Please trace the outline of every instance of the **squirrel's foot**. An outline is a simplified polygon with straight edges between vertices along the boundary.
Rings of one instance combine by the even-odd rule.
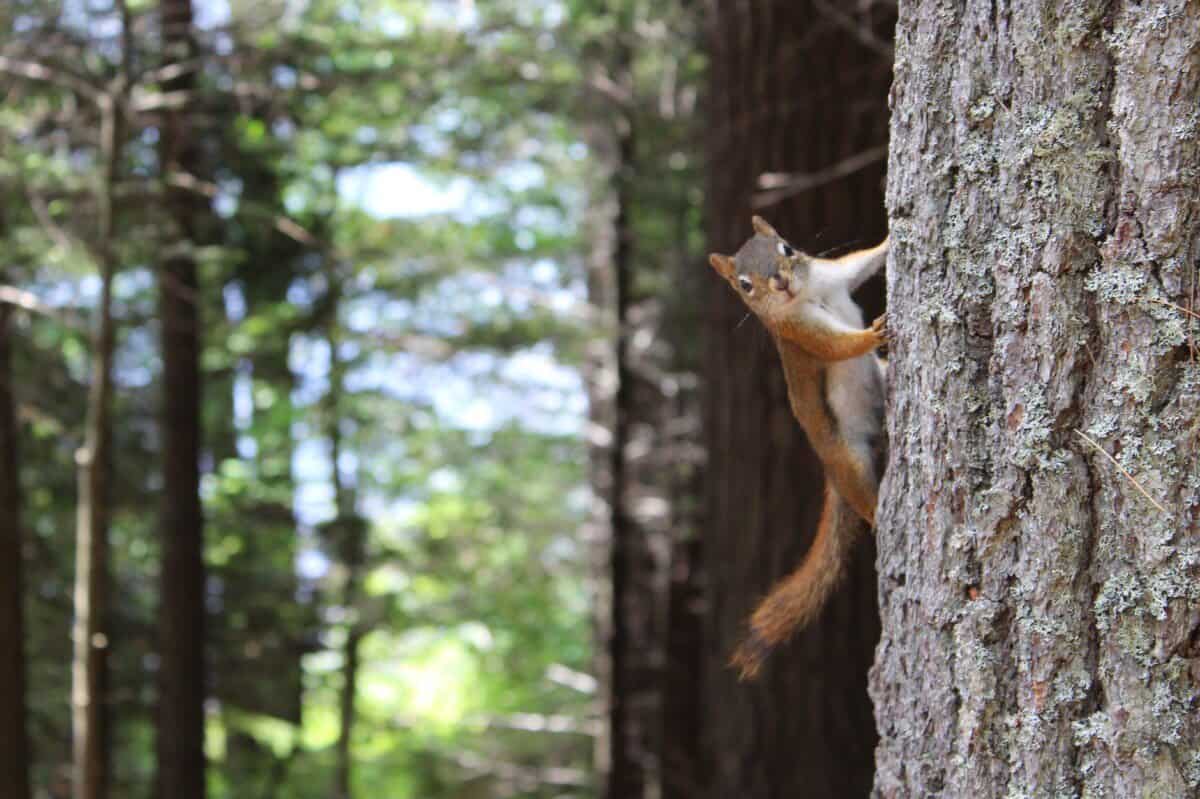
[[[871,333],[877,338],[877,346],[888,342],[892,339],[892,334],[886,323],[886,313],[876,318],[873,322],[870,329]]]

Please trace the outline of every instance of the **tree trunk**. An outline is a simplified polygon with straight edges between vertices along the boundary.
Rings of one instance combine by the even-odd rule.
[[[704,676],[706,745],[712,768],[706,796],[843,798],[868,794],[876,734],[867,693],[867,675],[878,633],[872,541],[860,541],[843,585],[816,622],[775,654],[755,684],[739,684],[727,663],[754,606],[778,578],[799,566],[815,530],[822,499],[821,469],[790,411],[778,355],[766,334],[724,283],[698,263],[694,278],[707,286],[705,424],[709,462],[706,493],[709,511],[703,546],[708,584],[707,657]],[[820,12],[831,4],[785,0],[717,1],[710,12],[707,225],[710,250],[730,253],[751,235],[750,214],[760,212],[783,234],[810,253],[838,245],[859,247],[879,242],[886,228],[882,199],[882,154],[887,135],[886,96],[891,62],[862,42],[889,27],[887,18],[867,19],[863,31],[847,29],[839,17]],[[763,173],[796,173],[777,194],[756,193]]]
[[[660,677],[662,684],[662,799],[691,799],[703,795],[710,766],[703,750],[705,714],[701,705],[703,654],[703,584],[697,574],[701,560],[699,540],[675,541],[672,551],[667,620],[666,661]]]
[[[613,276],[612,311],[615,334],[612,443],[609,448],[611,484],[608,499],[611,537],[610,568],[612,591],[610,652],[611,662],[611,692],[609,705],[610,769],[605,795],[609,799],[637,799],[658,794],[658,745],[655,734],[660,703],[656,656],[662,644],[657,615],[662,599],[655,591],[655,566],[649,533],[642,527],[630,507],[639,483],[630,459],[631,434],[640,411],[635,405],[631,340],[635,329],[631,314],[634,269],[632,204],[635,163],[635,131],[631,114],[619,114],[614,125],[615,154],[612,195],[614,207],[612,264]],[[632,58],[627,41],[630,25],[621,25],[622,36],[614,58],[614,75],[620,86],[632,87]]]
[[[1196,316],[1200,249],[1200,6],[1186,0],[1151,0],[1141,3],[1031,0],[1013,3],[903,3],[898,29],[888,200],[894,244],[889,278],[890,322],[896,337],[890,371],[890,461],[879,504],[880,586],[884,631],[871,681],[881,733],[875,790],[878,797],[1195,796],[1200,789],[1200,626],[1200,528],[1200,359]]]
[[[342,651],[342,682],[339,699],[339,729],[336,752],[333,799],[353,799],[353,740],[357,717],[357,695],[360,666],[360,646],[366,631],[361,620],[362,578],[365,557],[366,521],[356,514],[355,482],[348,484],[341,473],[343,396],[345,388],[346,366],[341,357],[340,307],[343,287],[343,278],[337,265],[329,268],[329,303],[326,327],[330,358],[329,389],[325,399],[326,431],[330,446],[330,463],[336,512],[335,518],[327,525],[336,558],[340,562],[343,572],[341,604],[346,622],[346,636]]]
[[[610,556],[612,534],[613,460],[610,453],[615,422],[614,384],[616,353],[609,336],[597,336],[588,342],[583,370],[588,398],[588,482],[593,494],[583,537],[588,546],[589,593],[592,600],[595,649],[594,668],[599,686],[595,713],[610,713],[596,738],[593,762],[601,792],[605,791],[611,780],[613,736],[611,710],[613,699],[613,655],[611,645],[614,625],[612,560]],[[589,205],[587,224],[588,228],[587,291],[589,303],[609,322],[614,280],[612,261],[614,231],[609,216],[611,203],[593,197]],[[593,132],[590,144],[600,153],[605,140],[598,132]]]
[[[124,134],[124,97],[116,92],[106,95],[101,103],[100,152],[103,168],[96,196],[98,209],[96,257],[100,275],[100,294],[92,340],[91,367],[84,445],[77,451],[78,481],[74,645],[72,685],[73,786],[75,799],[104,799],[108,795],[110,756],[108,708],[108,659],[111,636],[109,613],[109,538],[112,413],[112,366],[116,335],[112,315],[112,285],[116,267],[116,210],[114,201]]]
[[[165,799],[201,799],[205,794],[204,721],[205,677],[205,569],[203,555],[203,518],[199,495],[201,434],[200,291],[193,252],[199,218],[206,210],[191,192],[175,188],[168,193],[168,207],[176,238],[159,270],[159,302],[163,372],[162,448],[163,456],[162,554],[159,631],[160,655],[157,754],[159,796]],[[160,154],[163,172],[199,173],[200,152],[185,109],[168,112],[162,125]],[[164,0],[161,5],[167,60],[180,64],[194,57],[191,0]],[[194,72],[187,70],[163,85],[165,92],[188,92],[194,88]]]
[[[607,715],[604,733],[598,738],[596,764],[603,798],[630,799],[660,795],[661,672],[664,643],[662,614],[667,601],[664,566],[655,555],[656,543],[667,544],[663,532],[646,523],[633,507],[650,486],[644,466],[631,456],[634,439],[649,440],[656,432],[660,403],[647,402],[648,387],[636,378],[631,342],[636,333],[634,278],[636,271],[633,209],[637,171],[634,108],[596,94],[596,108],[601,108],[588,129],[589,142],[603,174],[590,210],[589,302],[602,315],[605,337],[593,342],[587,374],[591,425],[590,482],[598,497],[590,528],[597,555],[595,564],[598,659],[597,674],[602,686],[600,700]],[[610,12],[618,17],[611,47],[596,64],[628,98],[634,96],[632,39],[634,9],[627,4]]]
[[[5,743],[0,749],[0,785],[5,786],[5,795],[17,799],[30,798],[29,760],[30,754],[27,735],[27,721],[23,608],[21,498],[18,465],[18,433],[10,351],[12,334],[10,307],[0,302],[0,737]]]
[[[356,624],[349,628],[343,650],[342,685],[339,700],[340,711],[339,730],[336,753],[334,799],[351,799],[353,791],[352,775],[353,759],[352,741],[356,720],[356,705],[357,687],[360,664],[359,656],[362,632]],[[350,589],[348,584],[345,593],[350,595]],[[353,579],[357,582],[357,574]]]

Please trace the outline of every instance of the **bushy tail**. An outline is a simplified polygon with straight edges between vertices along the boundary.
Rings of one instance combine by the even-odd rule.
[[[750,632],[735,652],[731,664],[740,670],[740,678],[744,680],[755,678],[768,654],[814,618],[842,578],[850,549],[858,532],[867,530],[867,525],[835,491],[830,483],[826,483],[823,511],[813,542],[801,566],[778,583],[756,609],[749,622]]]

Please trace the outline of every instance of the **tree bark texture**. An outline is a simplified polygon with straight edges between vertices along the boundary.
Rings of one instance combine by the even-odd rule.
[[[204,721],[205,678],[205,569],[203,555],[203,517],[199,494],[201,440],[200,291],[193,251],[200,218],[208,209],[185,189],[171,189],[167,199],[175,239],[159,270],[159,306],[163,368],[162,423],[163,489],[159,635],[160,653],[157,755],[159,797],[166,799],[201,799],[205,794]],[[189,123],[187,107],[166,113],[161,132],[161,161],[165,172],[199,173],[200,147]],[[163,0],[162,9],[164,46],[170,61],[186,62],[194,57],[191,0]],[[164,84],[163,91],[187,93],[194,88],[194,71],[188,70]]]
[[[23,610],[21,495],[18,466],[18,431],[11,356],[12,327],[10,307],[0,303],[0,739],[6,743],[0,749],[0,785],[11,799],[30,798],[29,749],[27,726],[24,617]]]
[[[819,619],[774,655],[755,684],[740,684],[727,664],[753,608],[777,580],[799,566],[815,531],[822,500],[822,472],[789,408],[780,361],[766,333],[722,281],[698,263],[694,278],[706,284],[708,317],[705,321],[705,429],[709,461],[706,490],[709,512],[703,544],[708,584],[703,706],[705,749],[712,771],[705,796],[840,798],[865,796],[870,790],[876,733],[867,692],[867,675],[878,634],[872,540],[860,541],[844,582]],[[885,234],[882,154],[887,138],[887,95],[891,63],[828,13],[828,4],[787,0],[719,1],[711,5],[709,23],[710,98],[708,148],[707,228],[710,250],[732,254],[751,233],[751,213],[761,213],[784,235],[809,252],[875,245]],[[763,173],[790,173],[787,185],[809,187],[771,195],[760,192]],[[823,181],[810,178],[857,157],[860,167]],[[890,27],[885,6],[867,28],[887,37]]]
[[[1200,326],[1196,321],[1200,217],[1200,5],[1193,1],[1030,0],[1023,2],[923,2],[902,4],[898,25],[888,195],[894,241],[888,283],[894,344],[890,370],[890,460],[881,495],[878,539],[883,636],[871,680],[880,732],[875,793],[882,797],[1185,797],[1200,792],[1200,422]]]

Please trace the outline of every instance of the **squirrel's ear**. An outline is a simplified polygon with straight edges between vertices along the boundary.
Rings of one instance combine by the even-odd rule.
[[[723,277],[729,278],[735,270],[733,259],[729,256],[716,253],[709,254],[709,264]]]
[[[761,235],[781,238],[771,225],[765,221],[762,217],[756,215],[752,217],[752,224],[755,231]]]

